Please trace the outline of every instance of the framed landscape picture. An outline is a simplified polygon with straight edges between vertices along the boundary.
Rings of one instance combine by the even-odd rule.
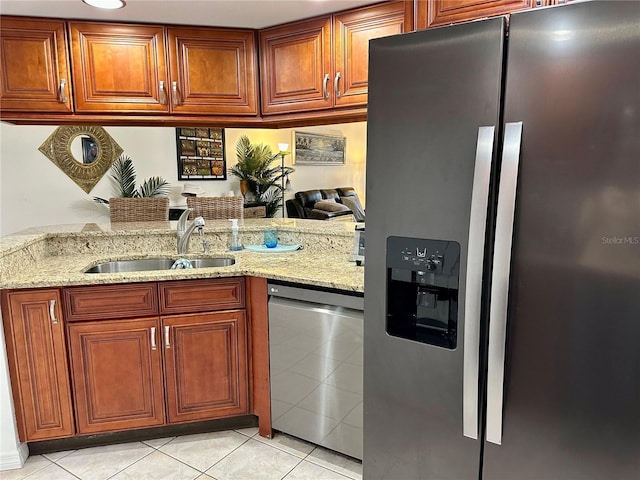
[[[346,138],[342,136],[311,133],[294,131],[293,147],[292,151],[293,159],[293,163],[297,165],[345,165]]]
[[[191,128],[176,128],[178,180],[226,180],[227,176],[224,135],[224,128],[189,127]]]

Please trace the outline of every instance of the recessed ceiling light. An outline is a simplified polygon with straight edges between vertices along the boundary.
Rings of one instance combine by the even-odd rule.
[[[108,9],[117,9],[121,8],[125,6],[125,0],[81,0],[85,3],[91,6],[99,8]]]

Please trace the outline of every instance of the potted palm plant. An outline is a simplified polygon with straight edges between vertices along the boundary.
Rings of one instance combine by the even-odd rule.
[[[166,180],[159,176],[151,177],[146,180],[136,190],[136,174],[132,159],[126,155],[121,155],[112,166],[110,170],[110,178],[116,190],[115,196],[124,197],[160,197],[167,196],[169,188],[169,184]],[[109,200],[99,197],[94,197],[95,203],[109,204]]]
[[[252,145],[247,135],[242,135],[236,144],[236,151],[237,163],[229,169],[229,173],[240,179],[240,187],[245,200],[253,199],[265,203],[267,217],[273,217],[279,208],[282,194],[282,187],[279,183],[282,178],[295,170],[291,167],[271,166],[278,157],[278,153],[274,154],[270,146],[262,144]]]

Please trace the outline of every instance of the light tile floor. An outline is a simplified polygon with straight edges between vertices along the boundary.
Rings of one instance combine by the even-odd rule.
[[[30,456],[22,469],[0,472],[0,480],[161,480],[282,480],[362,480],[361,462],[278,432],[273,439],[260,438],[257,428],[249,428],[158,439]]]

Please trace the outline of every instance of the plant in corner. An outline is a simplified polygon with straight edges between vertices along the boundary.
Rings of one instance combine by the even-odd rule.
[[[136,190],[136,174],[132,159],[122,154],[111,167],[109,176],[116,190],[115,196],[140,198],[141,197],[163,197],[168,195],[169,184],[166,180],[159,176],[151,177],[146,180]],[[99,197],[94,197],[95,203],[109,204],[109,200]]]
[[[273,217],[279,209],[282,196],[282,187],[279,183],[282,178],[295,170],[291,167],[271,166],[278,157],[278,153],[274,154],[268,145],[261,144],[253,145],[247,136],[243,134],[236,144],[236,151],[237,163],[229,169],[229,173],[239,178],[241,183],[241,190],[246,200],[249,193],[256,199],[266,204],[266,217]]]

